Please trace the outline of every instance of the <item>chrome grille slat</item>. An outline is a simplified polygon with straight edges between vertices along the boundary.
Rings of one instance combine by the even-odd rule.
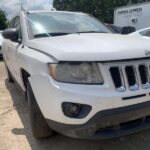
[[[135,91],[139,90],[140,88],[145,89],[150,89],[150,66],[149,62],[141,63],[135,63],[134,61],[133,65],[131,62],[129,65],[123,64],[115,65],[115,64],[111,67],[110,68],[110,73],[116,89],[119,92],[125,92],[126,90]],[[112,71],[113,73],[115,75],[112,75]],[[117,76],[116,73],[116,69],[117,71]]]
[[[117,88],[117,91],[122,92],[124,92],[126,90],[125,86],[125,82],[124,81],[122,68],[119,67],[119,70],[121,78],[121,83],[122,83],[121,87]]]
[[[129,87],[131,91],[135,91],[139,89],[139,82],[137,73],[137,69],[134,65],[133,67],[133,71],[135,75],[135,84],[134,85]]]
[[[126,90],[129,89],[128,82],[128,81],[125,70],[125,66],[122,66],[123,76],[125,83]]]
[[[139,67],[139,63],[137,66],[136,64],[137,76],[139,83],[139,87],[142,87],[143,86],[140,79]]]

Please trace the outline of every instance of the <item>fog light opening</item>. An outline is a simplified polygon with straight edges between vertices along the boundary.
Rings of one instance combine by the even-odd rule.
[[[63,108],[63,113],[67,116],[73,118],[79,115],[81,111],[81,106],[79,104],[69,103],[64,103]]]

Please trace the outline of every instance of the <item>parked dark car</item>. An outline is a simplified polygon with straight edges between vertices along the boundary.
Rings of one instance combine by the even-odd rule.
[[[113,25],[114,24],[106,24],[114,33],[123,34],[128,34],[136,31],[136,29],[134,27],[130,26],[121,27]]]

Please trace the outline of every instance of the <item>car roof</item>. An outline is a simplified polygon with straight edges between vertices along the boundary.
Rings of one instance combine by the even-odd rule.
[[[28,11],[28,13],[64,13],[75,14],[73,13],[79,14],[83,14],[88,15],[82,12],[78,12],[64,11],[48,11],[38,10],[34,10],[32,11]]]

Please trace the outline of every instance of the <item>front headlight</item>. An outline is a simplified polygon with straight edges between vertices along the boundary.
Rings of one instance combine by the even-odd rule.
[[[103,84],[103,79],[101,74],[97,63],[79,63],[75,62],[73,63],[68,62],[64,63],[54,64],[49,64],[49,67],[50,73],[54,79],[58,81],[67,83],[82,84]]]

